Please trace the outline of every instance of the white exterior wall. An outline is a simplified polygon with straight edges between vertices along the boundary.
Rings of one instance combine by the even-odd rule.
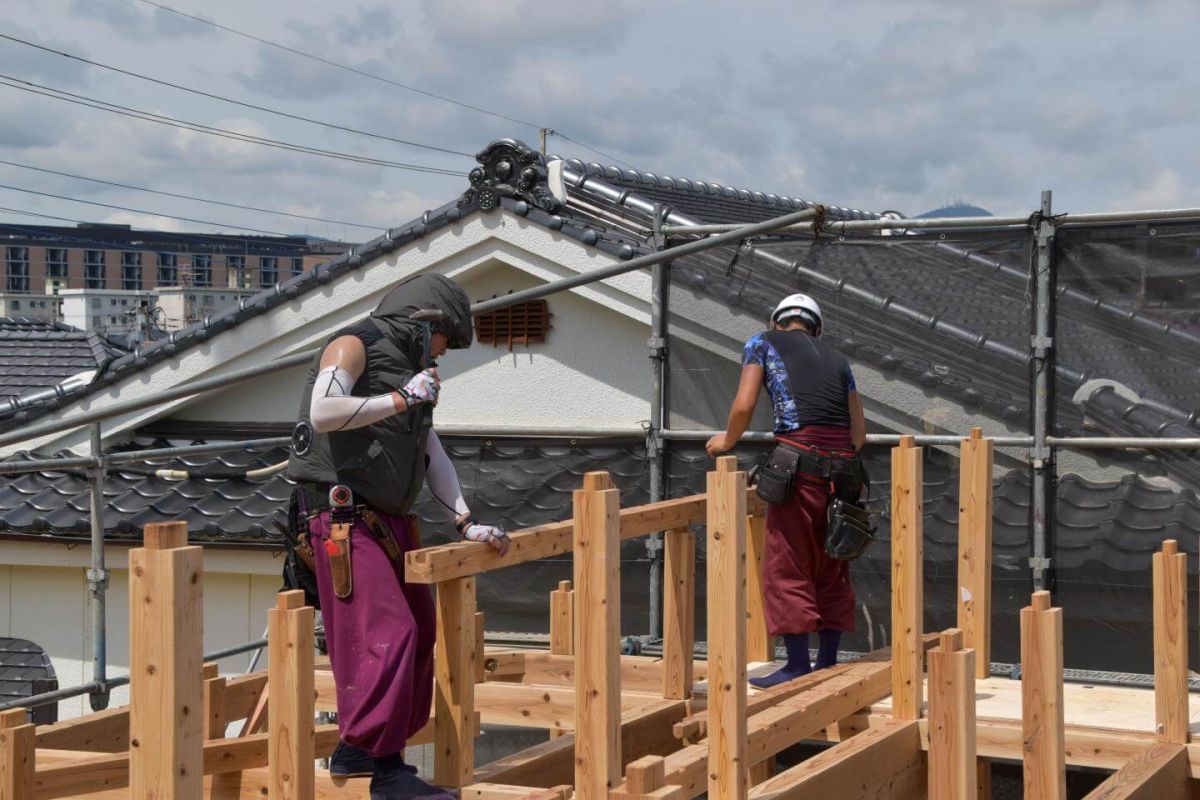
[[[508,348],[475,343],[468,351],[450,351],[438,361],[444,385],[435,419],[442,424],[480,426],[539,426],[560,428],[609,426],[632,427],[648,419],[651,375],[646,346],[648,326],[575,294],[564,293],[547,298],[552,323],[546,343]],[[257,422],[289,422],[295,420],[307,368],[296,368],[258,381],[245,383],[192,403],[172,416],[179,419]],[[539,284],[537,279],[499,260],[490,260],[461,281],[473,303]]]
[[[90,557],[87,547],[68,548],[61,544],[0,541],[0,635],[32,640],[49,653],[61,688],[92,680],[91,616],[86,578]],[[275,596],[281,585],[279,555],[260,551],[206,548],[204,578],[204,653],[262,638],[266,626],[267,610],[275,604]],[[114,677],[128,673],[129,621],[128,547],[111,546],[105,550],[111,577],[107,597],[108,673]],[[59,703],[60,720],[91,712],[86,695]],[[219,661],[222,674],[239,674],[245,671],[250,655],[240,655]],[[129,702],[127,686],[113,692],[111,706]]]

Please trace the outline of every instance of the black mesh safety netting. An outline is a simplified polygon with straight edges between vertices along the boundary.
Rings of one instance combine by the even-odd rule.
[[[1065,227],[1056,234],[1057,288],[1055,315],[1056,370],[1054,388],[1055,434],[1063,436],[1198,437],[1200,405],[1200,223],[1182,222]],[[1054,517],[1050,550],[1056,603],[1064,609],[1066,665],[1080,668],[1145,673],[1152,672],[1153,622],[1151,557],[1165,539],[1176,538],[1182,551],[1195,555],[1200,524],[1200,461],[1195,450],[1060,448],[1057,453]],[[1190,603],[1196,604],[1196,570],[1189,570]]]

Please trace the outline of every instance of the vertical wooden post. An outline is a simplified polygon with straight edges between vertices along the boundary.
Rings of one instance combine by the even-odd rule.
[[[224,738],[228,723],[224,713],[224,697],[226,686],[226,678],[214,676],[206,679],[203,684],[203,707],[204,711],[203,736],[206,740]]]
[[[976,679],[987,679],[990,675],[991,651],[991,595],[993,520],[993,491],[992,476],[994,460],[993,440],[983,438],[981,428],[975,427],[961,443],[960,455],[959,528],[957,624],[963,635],[963,646],[975,652]],[[988,800],[991,796],[991,760],[982,757],[977,764],[978,800]]]
[[[774,660],[774,637],[769,634],[765,618],[762,573],[765,556],[765,516],[749,516],[748,521],[747,548],[747,633],[746,637],[747,657],[748,662],[768,662]]]
[[[1156,716],[1156,733],[1159,741],[1182,744],[1187,744],[1189,729],[1187,569],[1185,555],[1179,552],[1176,540],[1165,540],[1161,552],[1153,554],[1154,661]]]
[[[560,581],[558,589],[550,592],[550,653],[557,655],[574,655],[574,597],[571,581]]]
[[[278,594],[276,607],[268,611],[268,690],[270,698],[268,706],[268,783],[270,800],[310,800],[315,794],[315,762],[314,609],[304,604],[304,591],[296,590]]]
[[[965,800],[977,794],[974,651],[963,648],[962,631],[951,629],[941,633],[939,645],[928,653],[929,689],[928,711],[929,725],[928,787],[930,800]]]
[[[604,471],[585,474],[583,488],[574,492],[574,591],[578,607],[588,610],[575,627],[575,663],[576,707],[575,792],[578,800],[602,800],[621,779],[621,746],[619,628],[620,621],[619,494]]]
[[[738,470],[735,456],[717,458],[717,469],[707,476],[707,580],[709,720],[708,796],[714,800],[744,800],[747,794],[746,645],[746,475]]]
[[[993,506],[993,491],[992,476],[994,456],[993,441],[982,438],[982,429],[973,427],[970,438],[962,439],[960,458],[958,595],[957,622],[963,638],[963,647],[975,650],[976,678],[989,678],[991,653],[990,642]]]
[[[188,545],[186,522],[151,523],[145,527],[143,547],[130,550],[130,797],[134,800],[193,800],[202,793],[203,704],[202,689],[202,548]]]
[[[436,594],[437,620],[437,636],[435,650],[435,702],[434,706],[435,783],[447,787],[461,787],[473,783],[475,732],[474,722],[475,642],[476,589],[474,576],[439,582]]]
[[[683,528],[666,532],[664,553],[663,676],[663,697],[670,699],[689,699],[693,692],[693,681],[695,622],[695,534],[689,529]]]
[[[902,436],[899,445],[892,450],[891,535],[892,584],[892,666],[893,716],[899,719],[914,720],[920,718],[923,689],[923,478],[922,448],[916,447],[913,436]]]
[[[475,648],[475,677],[476,683],[483,683],[486,679],[485,664],[485,616],[483,612],[476,612],[474,620]]]
[[[21,707],[0,712],[0,800],[28,800],[33,797],[35,766],[35,749],[36,745],[35,726],[28,723],[26,710]]]
[[[1024,797],[1028,800],[1066,800],[1064,715],[1063,702],[1063,650],[1061,609],[1050,607],[1050,592],[1040,591],[1032,594],[1031,605],[1021,610],[1022,706],[1024,753]]]

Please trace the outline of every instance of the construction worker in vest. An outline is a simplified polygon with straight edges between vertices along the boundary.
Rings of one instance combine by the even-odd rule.
[[[705,448],[711,457],[731,450],[749,426],[761,386],[767,389],[774,411],[776,441],[792,455],[796,467],[791,495],[768,505],[763,566],[764,612],[770,634],[784,638],[788,662],[775,673],[749,681],[763,689],[811,672],[810,634],[817,633],[819,644],[816,669],[836,664],[841,633],[854,630],[855,600],[849,576],[849,561],[833,559],[824,550],[827,510],[838,471],[863,475],[857,454],[865,442],[865,419],[848,360],[820,337],[824,321],[817,301],[804,294],[792,294],[779,303],[771,315],[769,331],[752,336],[745,345],[739,386],[731,407],[725,432],[711,437]]]
[[[466,540],[488,543],[502,555],[510,542],[504,530],[477,522],[464,500],[454,468],[431,425],[441,385],[433,358],[472,344],[470,301],[461,287],[439,274],[409,277],[389,291],[368,318],[332,335],[310,370],[294,435],[288,474],[297,483],[318,590],[328,650],[337,689],[338,722],[341,738],[330,767],[335,775],[371,774],[370,800],[398,800],[415,797],[452,797],[419,779],[402,757],[407,742],[429,719],[432,699],[435,613],[430,587],[404,582],[404,553],[419,546],[410,510],[424,483]]]

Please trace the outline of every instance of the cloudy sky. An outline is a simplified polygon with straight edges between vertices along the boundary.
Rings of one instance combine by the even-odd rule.
[[[369,164],[287,151],[139,120],[0,85],[0,157],[3,161],[267,209],[379,227],[401,223],[456,196],[466,185],[462,176],[413,172],[396,163],[465,173],[471,158],[392,141],[398,139],[469,155],[499,136],[514,136],[536,145],[539,126],[565,134],[549,138],[552,153],[872,210],[897,209],[911,216],[959,199],[1005,214],[1031,211],[1042,188],[1054,189],[1056,210],[1094,211],[1138,207],[1200,206],[1200,63],[1200,2],[1049,0],[883,2],[847,0],[800,2],[598,2],[515,0],[163,0],[171,7],[386,79],[358,75],[131,0],[6,0],[2,34],[143,75],[377,136],[332,129],[161,86],[0,38],[0,81],[45,93],[52,90],[231,131],[383,162]],[[201,204],[0,164],[0,184],[147,211],[153,214],[102,208],[0,188],[0,207],[73,219],[121,222],[172,230],[217,230],[172,215],[266,230],[362,240],[371,230]],[[5,223],[55,223],[0,210]]]

